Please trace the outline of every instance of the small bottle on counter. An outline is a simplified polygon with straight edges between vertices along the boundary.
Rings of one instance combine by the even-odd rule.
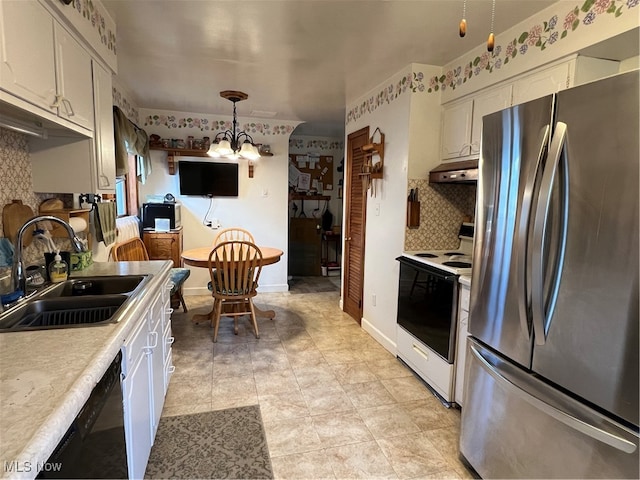
[[[68,274],[68,266],[66,262],[62,260],[61,255],[60,257],[59,253],[55,255],[54,260],[49,267],[49,278],[52,283],[57,283],[62,282],[67,280]]]

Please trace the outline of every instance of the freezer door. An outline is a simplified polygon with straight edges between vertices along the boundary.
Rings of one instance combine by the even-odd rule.
[[[640,77],[636,71],[558,93],[557,122],[566,132],[563,146],[554,139],[549,155],[550,159],[555,156],[554,145],[558,145],[567,167],[564,173],[560,170],[560,176],[568,174],[567,230],[560,272],[545,274],[550,284],[557,277],[558,284],[555,308],[548,303],[532,310],[544,310],[544,318],[535,333],[539,340],[534,349],[532,368],[536,373],[634,425],[639,425],[639,356],[638,352],[639,326],[638,266],[639,262],[639,125],[638,114]],[[542,258],[546,258],[557,242],[550,237],[558,235],[549,229],[544,236]],[[559,189],[551,197],[549,211],[558,210],[562,194]],[[533,284],[531,288],[540,290],[540,286]]]
[[[477,341],[469,339],[467,343],[466,383],[461,421],[460,452],[483,478],[639,478],[639,439],[637,433],[562,393],[522,369],[484,348]]]
[[[469,328],[475,337],[526,367],[530,367],[533,338],[529,312],[531,298],[530,279],[526,277],[532,202],[535,196],[550,137],[553,97],[549,96],[483,117],[482,150],[479,165],[478,193]]]

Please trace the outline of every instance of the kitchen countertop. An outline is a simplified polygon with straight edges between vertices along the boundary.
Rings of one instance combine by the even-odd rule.
[[[73,273],[71,277],[148,274],[153,276],[139,293],[121,322],[91,327],[0,333],[0,453],[1,478],[35,478],[40,467],[48,458],[84,404],[93,389],[115,357],[136,323],[130,319],[140,318],[147,311],[148,303],[162,286],[161,278],[172,266],[172,262],[163,260],[144,262],[96,262],[87,269]]]

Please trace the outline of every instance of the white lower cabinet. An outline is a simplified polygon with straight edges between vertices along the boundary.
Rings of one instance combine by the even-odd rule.
[[[468,334],[469,303],[470,299],[470,287],[463,284],[460,287],[457,334],[455,369],[454,400],[459,406],[463,407],[464,375],[465,371],[467,340]]]
[[[166,345],[165,338],[166,327],[170,319],[164,292],[158,293],[152,301],[145,316],[138,320],[138,324],[123,345],[122,385],[129,478],[143,478],[161,415],[169,379],[166,374],[167,362],[171,365],[171,344]]]
[[[140,324],[123,346],[123,401],[125,421],[125,435],[129,478],[139,479],[144,477],[145,472],[153,441],[151,425],[152,421],[152,403],[151,374],[149,366],[149,329],[146,321],[140,321]]]
[[[175,369],[172,362],[172,345],[175,339],[172,335],[171,324],[170,318],[173,310],[170,306],[170,293],[169,295],[170,288],[168,288],[163,301],[164,319],[164,329],[162,337],[162,346],[163,350],[162,355],[163,360],[164,382],[164,394],[166,395],[171,376]]]
[[[162,343],[163,337],[163,320],[164,312],[162,302],[162,297],[158,297],[154,303],[149,313],[149,329],[150,343],[149,354],[150,360],[149,364],[152,383],[152,394],[151,398],[152,404],[152,417],[151,425],[152,437],[155,437],[161,415],[164,402],[165,391],[164,386],[164,370],[163,347]]]

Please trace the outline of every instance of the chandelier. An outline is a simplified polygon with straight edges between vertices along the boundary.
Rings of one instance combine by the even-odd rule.
[[[219,96],[233,102],[233,117],[232,130],[228,130],[218,133],[214,138],[207,153],[213,157],[222,157],[234,159],[243,158],[250,160],[256,160],[261,156],[251,136],[243,131],[238,132],[238,125],[236,113],[236,103],[247,99],[248,95],[243,92],[226,90],[221,92]]]

